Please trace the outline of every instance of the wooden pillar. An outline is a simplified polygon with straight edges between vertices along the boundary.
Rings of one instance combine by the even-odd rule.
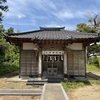
[[[20,53],[19,64],[19,79],[21,76],[21,57],[22,47],[20,47]]]
[[[67,77],[67,53],[68,52],[64,51],[64,71],[63,69],[64,73],[64,79],[68,78]]]
[[[85,52],[84,50],[84,57],[85,69],[85,77],[87,77],[86,72],[86,65],[88,62],[88,58],[87,51],[87,47]]]
[[[86,60],[86,64],[88,64],[88,54],[87,47],[85,47],[85,52],[86,56],[85,54],[86,58],[85,57]]]
[[[39,64],[38,62],[39,66],[38,64],[39,68],[39,77],[41,77],[42,71],[42,53],[43,52],[39,51]]]

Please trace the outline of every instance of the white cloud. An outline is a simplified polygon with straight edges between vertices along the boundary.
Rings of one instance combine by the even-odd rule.
[[[66,30],[75,30],[76,29],[76,25],[72,24],[65,24],[53,22],[50,23],[43,26],[48,27],[65,27]]]
[[[56,12],[51,13],[56,17],[62,20],[64,19],[73,18],[74,17],[72,13],[65,11],[60,11]]]
[[[33,17],[31,18],[36,18],[41,19],[36,15],[39,15],[39,13],[37,13],[37,10],[41,11],[39,12],[46,11],[44,12],[49,12],[50,9],[56,9],[55,5],[51,2],[48,4],[48,2],[46,2],[50,0],[29,0],[30,1],[26,0],[22,1],[24,0],[8,0],[9,12],[8,10],[7,15],[5,12],[5,17],[10,18],[15,18],[13,17],[17,18],[15,17],[20,18],[22,18],[28,16],[29,18]],[[43,17],[47,18],[46,17],[45,15],[41,17],[43,20]]]
[[[39,10],[47,11],[51,9],[52,10],[56,10],[57,9],[54,3],[52,1],[54,0],[34,0],[29,3],[33,4],[31,5],[35,7],[33,8]]]
[[[73,18],[77,17],[81,17],[82,15],[83,14],[79,12],[82,12],[78,10],[75,12],[74,13],[75,9],[71,8],[70,5],[66,5],[64,1],[62,1],[62,3],[58,1],[58,2],[55,3],[53,0],[23,0],[25,1],[21,0],[8,0],[9,12],[7,13],[7,17],[13,18],[15,17],[16,19],[16,17],[20,19],[21,18],[28,16],[30,18],[39,19],[41,19],[37,16],[44,13],[47,14],[43,16],[40,18],[44,18],[49,17],[53,15],[57,18],[61,19],[61,20]],[[41,12],[38,12],[39,11]]]
[[[72,24],[74,25],[68,24],[66,26],[65,24],[65,29],[68,30],[76,30],[76,25]]]
[[[77,18],[83,18],[84,16],[84,14],[85,12],[78,11],[74,12],[76,11],[71,11],[64,9],[63,10],[55,12],[52,12],[52,14],[56,17],[61,20],[71,19],[74,18],[72,19]]]
[[[32,25],[32,26],[36,24],[32,23],[21,23],[11,22],[9,25],[22,26],[27,26]]]
[[[96,11],[95,12],[99,11],[94,4],[93,8],[92,5],[93,5],[92,3],[90,8],[90,6],[86,5],[81,5],[82,3],[86,4],[85,1],[69,0],[8,0],[7,3],[8,1],[7,5],[9,6],[9,10],[6,14],[5,12],[4,18],[6,19],[6,23],[10,25],[20,26],[24,26],[25,24],[25,28],[28,24],[29,25],[31,26],[29,27],[36,26],[36,27],[42,25],[50,27],[59,26],[66,26],[66,29],[72,30],[75,29],[75,25],[70,24],[68,24],[72,22],[70,21],[75,21],[75,23],[72,24],[74,24],[76,23],[76,19],[78,24],[79,21],[78,20],[82,20],[82,22],[85,18],[84,14],[87,12],[91,12],[91,9],[89,9],[92,7],[92,10]],[[100,0],[96,0],[96,2],[100,3]],[[92,2],[94,1],[95,3],[95,0],[91,0]],[[67,25],[65,24],[61,24],[63,23],[67,23]],[[90,0],[87,1],[90,2]],[[57,23],[60,22],[62,23]]]
[[[7,16],[7,18],[14,18],[15,17],[20,18],[25,17],[25,16],[24,12],[23,14],[24,8],[26,5],[25,3],[20,0],[19,2],[19,0],[15,0],[15,3],[14,0],[12,1],[13,0],[8,0],[7,3],[7,4],[9,7],[9,12],[8,10],[7,15],[5,12],[5,16]]]
[[[18,14],[20,15],[17,15],[18,19],[25,17],[26,16],[22,14]]]
[[[59,24],[55,23],[56,22],[52,22],[43,26],[48,27],[59,27]]]

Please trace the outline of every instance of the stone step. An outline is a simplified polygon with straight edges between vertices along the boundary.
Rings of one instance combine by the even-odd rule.
[[[59,79],[63,78],[63,76],[42,76],[42,79],[46,79],[50,78]]]
[[[59,78],[55,79],[57,78],[54,79],[50,78],[48,80],[49,83],[61,83],[59,82],[64,81],[62,78],[57,79]]]
[[[48,82],[27,82],[26,85],[43,85]]]
[[[26,84],[27,85],[44,85],[46,83],[61,83],[59,82],[64,81],[63,78],[48,78],[50,79],[38,80],[33,80],[35,81],[31,80],[28,80]]]
[[[42,90],[38,90],[28,89],[0,89],[0,96],[40,96],[42,94]],[[8,99],[7,98],[7,100],[8,100]]]
[[[49,80],[47,79],[40,79],[42,80],[34,79],[28,79],[28,82],[47,82]]]
[[[34,85],[43,85],[48,82],[34,82]]]

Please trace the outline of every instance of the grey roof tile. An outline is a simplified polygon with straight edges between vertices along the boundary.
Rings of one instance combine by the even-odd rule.
[[[25,38],[29,39],[33,39],[33,40],[37,38],[37,39],[42,40],[64,40],[73,39],[71,38],[76,39],[86,39],[95,38],[99,36],[95,33],[84,33],[73,31],[64,30],[64,27],[58,28],[46,28],[46,29],[42,27],[41,29],[40,27],[40,30],[28,32],[26,32],[15,34],[11,34],[7,36],[10,38],[19,38],[17,39],[21,38],[19,39],[25,39]]]

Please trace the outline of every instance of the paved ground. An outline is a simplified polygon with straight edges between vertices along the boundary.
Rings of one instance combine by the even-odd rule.
[[[25,89],[0,89],[0,96],[33,96],[33,95],[37,96],[41,95],[42,91],[41,90],[37,90]]]
[[[54,84],[45,84],[44,89],[43,87],[42,95],[40,100],[69,100],[66,93],[65,92],[60,84],[56,84],[52,83]]]

